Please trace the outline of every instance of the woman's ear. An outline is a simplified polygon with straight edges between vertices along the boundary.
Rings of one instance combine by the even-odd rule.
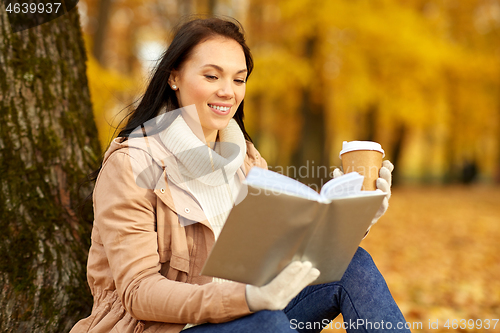
[[[179,74],[177,70],[172,70],[169,77],[168,82],[171,87],[175,90],[173,87],[175,85],[177,85],[178,74]]]

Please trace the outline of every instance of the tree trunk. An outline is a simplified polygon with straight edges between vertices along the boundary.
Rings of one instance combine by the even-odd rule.
[[[216,13],[215,14],[217,2],[216,0],[208,0],[208,12],[210,16],[214,16]]]
[[[329,159],[325,145],[326,140],[325,123],[325,118],[323,105],[314,102],[311,96],[312,92],[311,89],[316,89],[319,87],[311,87],[303,91],[301,111],[301,116],[303,120],[303,125],[301,131],[301,142],[294,154],[292,158],[292,163],[298,169],[305,166],[308,169],[305,177],[300,176],[299,180],[309,185],[316,184],[318,189],[329,179]],[[305,47],[305,57],[313,62],[316,45],[318,41],[316,37],[311,37],[306,40]]]
[[[100,151],[97,133],[92,112],[86,75],[86,57],[77,8],[52,21],[24,31],[12,33],[4,6],[0,5],[0,133],[0,287],[0,332],[67,332],[77,320],[89,314],[92,302],[86,279],[86,262],[89,245],[92,215],[90,206],[80,212],[79,205],[91,190],[90,183],[78,188],[89,172],[97,168]]]
[[[111,5],[111,0],[100,0],[99,3],[98,19],[98,23],[96,31],[94,37],[94,41],[92,53],[101,66],[106,67],[104,55],[104,50],[109,24],[109,18],[111,11],[112,3]]]
[[[180,18],[184,18],[192,14],[193,12],[193,0],[178,0],[178,16],[179,14]]]

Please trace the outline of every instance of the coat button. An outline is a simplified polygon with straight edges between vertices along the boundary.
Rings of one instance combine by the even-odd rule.
[[[162,194],[165,193],[165,189],[163,188],[161,188],[160,191]]]
[[[188,213],[190,213],[190,209],[189,208],[185,208],[185,212]]]

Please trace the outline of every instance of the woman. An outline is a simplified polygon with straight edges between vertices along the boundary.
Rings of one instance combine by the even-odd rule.
[[[93,195],[95,217],[88,263],[88,280],[94,299],[92,314],[76,324],[72,332],[230,332],[318,332],[341,312],[347,322],[357,320],[358,327],[348,327],[348,331],[374,331],[359,325],[361,319],[374,323],[391,322],[394,330],[404,318],[392,298],[383,279],[367,252],[359,248],[341,281],[335,283],[305,287],[321,274],[307,262],[293,262],[266,286],[259,287],[198,275],[236,198],[243,179],[252,166],[267,168],[267,164],[253,145],[243,123],[243,104],[246,82],[253,68],[252,58],[238,24],[220,19],[192,20],[181,26],[157,68],[139,105],[106,153],[96,183]],[[389,162],[382,171],[389,182],[392,168]],[[380,177],[378,184],[390,192],[389,183]],[[381,209],[383,213],[387,207],[386,203]]]

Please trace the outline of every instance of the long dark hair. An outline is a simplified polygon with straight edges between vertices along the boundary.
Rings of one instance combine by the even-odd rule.
[[[195,46],[211,38],[220,36],[234,40],[240,44],[245,56],[247,71],[247,80],[253,69],[253,58],[245,40],[243,27],[236,19],[211,17],[191,19],[184,23],[180,24],[174,32],[174,37],[170,45],[162,55],[159,63],[154,70],[149,83],[137,107],[128,114],[120,123],[127,122],[118,134],[117,137],[127,137],[138,127],[157,116],[164,108],[167,112],[180,108],[175,92],[168,85],[168,79],[172,70],[178,70],[189,57]],[[238,124],[247,140],[252,141],[244,126],[244,101],[242,101],[233,117]],[[95,181],[102,167],[102,165],[88,176],[87,181]],[[81,208],[91,200],[92,192],[86,199]]]
[[[179,26],[171,43],[167,50],[163,53],[160,63],[155,69],[149,84],[138,106],[130,115],[124,128],[119,132],[118,137],[126,137],[140,125],[157,116],[160,110],[165,107],[167,112],[180,108],[175,92],[170,87],[168,83],[168,79],[172,70],[179,69],[188,58],[195,46],[213,37],[220,36],[234,40],[240,44],[242,48],[246,59],[247,75],[247,80],[253,69],[253,59],[249,48],[246,44],[242,25],[235,19],[228,20],[217,18],[208,18],[204,19],[197,19],[191,20]],[[246,132],[243,120],[244,116],[244,101],[242,101],[233,117],[240,127],[246,140],[252,141],[248,133]]]

